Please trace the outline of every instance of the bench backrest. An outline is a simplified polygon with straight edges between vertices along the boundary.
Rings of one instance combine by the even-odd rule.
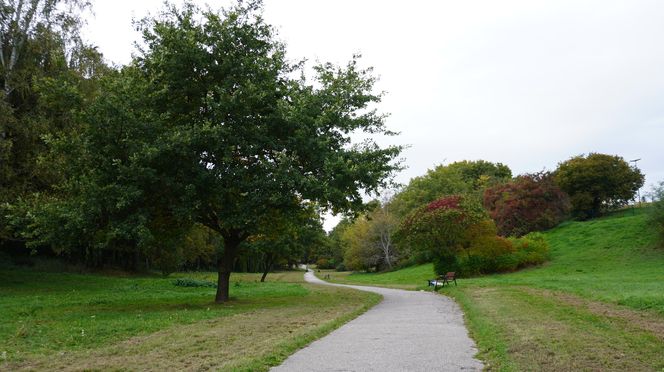
[[[454,279],[455,277],[455,272],[449,272],[444,276],[448,279]]]

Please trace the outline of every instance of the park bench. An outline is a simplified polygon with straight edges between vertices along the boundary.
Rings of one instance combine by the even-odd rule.
[[[456,287],[457,283],[455,277],[455,272],[449,272],[444,275],[441,275],[433,279],[428,280],[428,285],[434,287],[434,291],[435,289],[436,291],[439,284],[442,288],[445,284],[451,285],[449,284],[453,281]]]

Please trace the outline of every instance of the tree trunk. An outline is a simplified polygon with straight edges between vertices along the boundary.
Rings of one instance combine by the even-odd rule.
[[[596,218],[600,216],[601,214],[601,199],[597,198],[594,198],[593,201],[593,210],[591,216],[591,218]]]
[[[383,232],[380,236],[380,247],[383,252],[386,264],[387,264],[388,268],[388,269],[392,269],[392,265],[390,257],[391,253],[391,237],[390,232]]]
[[[264,283],[265,279],[272,267],[274,258],[272,254],[268,254],[266,257],[266,259],[264,265],[264,269],[263,274],[260,281]]]
[[[224,249],[222,255],[218,259],[217,263],[218,269],[218,283],[215,301],[217,303],[223,303],[229,301],[229,285],[230,277],[237,254],[239,246],[243,239],[236,233],[232,232],[221,235],[224,239]]]
[[[219,269],[218,278],[218,283],[216,295],[215,300],[216,303],[223,303],[229,301],[229,287],[231,271],[222,271],[222,269]]]

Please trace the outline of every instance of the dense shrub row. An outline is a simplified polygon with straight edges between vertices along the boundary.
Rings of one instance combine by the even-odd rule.
[[[420,177],[414,178],[405,188],[381,201],[376,200],[367,204],[369,211],[359,217],[343,221],[331,234],[335,242],[329,247],[342,253],[343,263],[351,270],[377,271],[433,261],[438,274],[453,271],[465,276],[516,270],[525,266],[541,264],[547,259],[548,249],[543,237],[536,233],[553,228],[569,218],[585,219],[595,217],[624,205],[632,200],[643,183],[643,174],[619,156],[591,153],[573,157],[560,163],[555,171],[520,175],[514,178],[510,169],[503,164],[484,161],[466,161],[438,166]],[[660,209],[654,208],[652,223],[661,229],[664,243],[664,202],[659,202]],[[656,199],[662,199],[662,186]]]
[[[467,276],[500,272],[506,272],[513,271],[528,266],[536,265],[544,263],[548,258],[548,245],[540,233],[532,233],[520,238],[509,238],[497,237],[487,238],[472,247],[458,257],[453,271],[457,271],[460,275]],[[439,264],[441,274],[446,268]]]

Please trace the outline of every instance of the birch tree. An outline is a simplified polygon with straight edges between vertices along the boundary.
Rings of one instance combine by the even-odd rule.
[[[80,44],[81,39],[79,33],[81,24],[80,11],[89,7],[90,3],[84,0],[0,0],[0,64],[2,68],[3,88],[6,97],[15,90],[13,74],[20,64],[28,40],[40,31],[55,32],[62,38],[65,54],[74,44]]]

